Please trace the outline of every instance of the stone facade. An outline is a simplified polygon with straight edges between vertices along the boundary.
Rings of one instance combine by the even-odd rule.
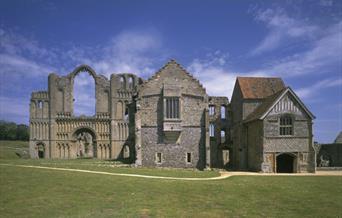
[[[315,118],[290,88],[286,88],[280,78],[238,78],[234,89],[231,106],[233,111],[233,122],[232,126],[233,132],[233,142],[234,161],[233,165],[238,169],[246,169],[254,171],[269,172],[315,172],[315,151],[313,147],[312,134],[312,119]],[[269,83],[270,90],[265,90],[264,94],[260,91],[258,96],[251,96],[248,92],[259,85],[259,83],[265,84]],[[285,126],[281,121],[285,116],[288,121]],[[238,80],[249,80],[242,82]],[[276,87],[271,86],[276,83]]]
[[[270,96],[284,92],[283,82],[279,80],[250,79],[238,81],[235,86],[231,105],[227,97],[209,96],[200,82],[173,60],[172,60],[146,81],[132,74],[112,74],[109,79],[97,73],[87,65],[79,66],[67,76],[49,75],[48,84],[48,91],[32,92],[30,104],[30,154],[32,158],[90,158],[122,160],[128,163],[134,163],[138,166],[189,168],[236,168],[267,172],[276,172],[278,157],[286,153],[293,159],[293,172],[312,172],[312,138],[312,115],[290,90],[279,99]],[[81,72],[88,72],[95,82],[96,112],[94,116],[75,116],[74,111],[74,78]],[[284,113],[291,114],[293,122],[293,134],[289,137],[279,137],[279,119]],[[283,98],[294,103],[289,106],[290,110],[283,108]],[[244,90],[248,84],[258,80],[258,86]],[[268,109],[267,114],[263,118],[258,117],[262,111]]]
[[[131,107],[133,93],[135,92],[137,86],[143,82],[141,78],[131,74],[125,74],[111,75],[110,80],[101,75],[97,75],[93,69],[86,65],[82,65],[66,76],[59,76],[55,74],[50,74],[48,81],[48,91],[33,92],[31,96],[30,107],[30,154],[32,158],[70,158],[93,157],[102,159],[119,158],[123,158],[124,150],[129,150],[134,147],[134,137],[130,134],[130,130],[133,126],[127,118],[126,109]],[[73,103],[74,99],[73,92],[74,78],[81,72],[87,72],[95,79],[96,114],[90,117],[82,116],[78,117],[73,114]],[[132,154],[127,156],[132,159]]]

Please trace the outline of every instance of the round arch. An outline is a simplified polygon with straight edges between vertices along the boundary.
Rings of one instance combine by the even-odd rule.
[[[95,130],[90,127],[86,127],[82,126],[77,128],[76,128],[71,135],[71,139],[73,142],[76,150],[76,154],[75,155],[79,158],[92,158],[97,156],[97,136]]]
[[[82,132],[87,132],[91,134],[93,138],[93,141],[96,141],[98,137],[97,138],[96,132],[93,128],[86,126],[81,126],[76,128],[75,128],[72,133],[71,136],[71,140],[72,140],[76,139],[78,134]]]
[[[35,146],[37,157],[40,159],[45,158],[46,148],[46,147],[45,143],[41,142],[37,142]]]

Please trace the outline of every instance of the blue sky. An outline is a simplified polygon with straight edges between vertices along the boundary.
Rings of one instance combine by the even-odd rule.
[[[210,95],[223,95],[230,98],[236,76],[278,76],[283,78],[286,84],[294,89],[308,107],[317,117],[314,123],[314,139],[320,142],[332,142],[342,127],[342,1],[325,0],[305,1],[200,1],[108,1],[83,0],[85,1],[1,0],[0,5],[0,119],[24,123],[28,123],[28,109],[30,93],[35,90],[47,90],[47,74],[54,72],[64,76],[80,64],[88,64],[98,73],[108,76],[113,73],[134,73],[146,79],[173,57],[203,83]],[[87,75],[80,74],[77,85],[79,100],[89,99],[89,86],[94,87]],[[78,106],[80,113],[86,113],[93,107],[80,102]]]

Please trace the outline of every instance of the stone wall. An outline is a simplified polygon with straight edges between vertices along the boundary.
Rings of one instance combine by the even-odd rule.
[[[214,125],[215,129],[215,133],[213,137],[210,137],[210,143],[211,167],[218,168],[226,168],[231,167],[232,162],[231,164],[230,160],[232,159],[231,154],[232,147],[231,130],[230,126],[232,119],[232,115],[231,110],[229,106],[229,101],[227,97],[209,96],[209,112],[211,107],[214,113],[209,115],[209,123]],[[224,137],[221,136],[221,131],[225,131]]]
[[[247,156],[248,165],[248,169],[254,171],[261,171],[261,165],[263,161],[263,136],[263,122],[259,120],[256,121],[248,124],[247,131],[247,152],[248,158]]]
[[[138,91],[135,104],[137,109],[135,122],[136,132],[136,145],[137,157],[136,164],[144,166],[179,167],[204,168],[206,163],[206,141],[207,129],[205,115],[208,105],[208,97],[205,90],[202,85],[179,65],[175,62],[171,61],[147,81],[140,86]],[[171,119],[166,118],[166,98],[174,98],[179,100],[179,118]],[[157,160],[156,154],[161,152],[162,158],[161,164]],[[186,157],[187,153],[191,153],[191,162],[187,163]]]

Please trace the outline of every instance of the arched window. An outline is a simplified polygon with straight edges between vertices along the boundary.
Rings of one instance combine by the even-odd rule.
[[[215,106],[213,105],[209,105],[209,116],[213,116],[215,113]]]
[[[209,135],[210,137],[214,137],[215,135],[215,125],[212,123],[210,123],[209,128]]]
[[[131,77],[129,77],[128,81],[128,85],[129,89],[133,89],[134,83],[133,82],[133,78]]]
[[[221,119],[226,119],[226,108],[223,104],[221,107]]]
[[[83,115],[87,116],[91,116],[95,114],[95,83],[94,79],[89,73],[85,71],[86,72],[80,72],[74,79],[74,114],[77,116]]]
[[[39,109],[43,108],[43,102],[42,101],[38,101],[38,107]]]
[[[291,116],[289,115],[284,115],[280,117],[279,126],[279,134],[282,135],[293,135],[293,120]]]
[[[125,87],[125,79],[122,75],[120,78],[120,88],[124,89]]]

